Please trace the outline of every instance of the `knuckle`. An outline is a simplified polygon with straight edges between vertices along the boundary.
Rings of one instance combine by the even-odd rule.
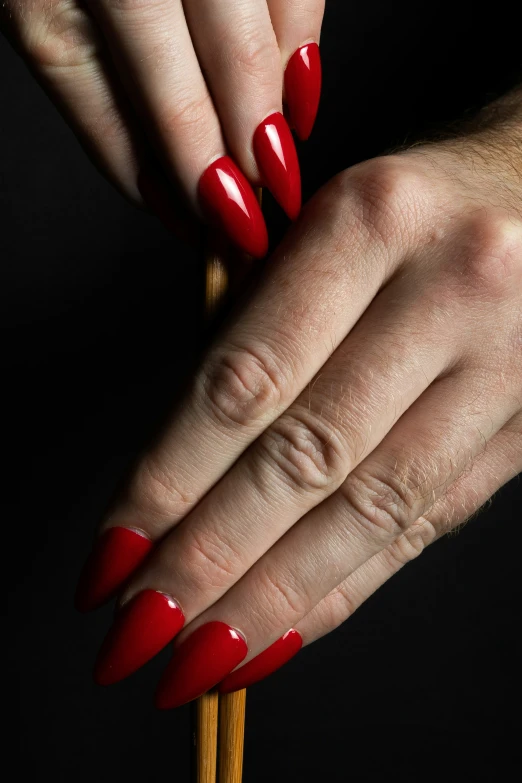
[[[208,408],[219,423],[227,426],[231,424],[244,428],[251,427],[276,411],[287,396],[287,384],[285,376],[278,363],[266,350],[258,350],[231,346],[217,357],[211,357],[201,376],[200,386],[204,407]]]
[[[183,136],[190,144],[192,148],[199,146],[207,139],[209,126],[206,120],[213,112],[212,100],[209,93],[205,92],[196,99],[191,95],[180,95],[174,103],[158,111],[157,116],[158,129],[163,138],[170,139],[172,135],[176,137]]]
[[[266,566],[257,575],[254,595],[261,596],[261,601],[256,601],[255,613],[257,617],[261,617],[261,624],[265,624],[269,627],[273,625],[274,617],[283,618],[292,622],[302,617],[310,608],[306,595],[289,579],[283,576],[280,568],[276,574],[270,567]]]
[[[274,74],[280,72],[279,52],[273,40],[265,35],[256,23],[250,22],[242,32],[234,34],[235,43],[219,48],[220,55],[223,59],[222,64],[226,70],[232,70],[247,78],[255,77],[257,81],[265,74]]]
[[[22,43],[35,65],[44,68],[56,68],[81,66],[93,60],[101,47],[99,34],[89,15],[76,4],[63,0],[56,0],[40,7],[20,29]]]
[[[466,290],[470,288],[487,296],[504,296],[508,288],[518,289],[522,281],[522,223],[501,210],[482,211],[471,220],[467,233],[467,239],[462,266],[459,271],[465,275]]]
[[[196,498],[176,485],[175,479],[158,458],[151,454],[144,457],[135,474],[128,495],[128,501],[141,517],[145,517],[152,525],[157,524],[160,528],[164,526],[166,522],[173,522],[182,518],[195,504]]]
[[[419,509],[419,492],[410,481],[401,478],[397,471],[381,472],[375,469],[371,471],[360,467],[350,475],[341,489],[341,494],[344,501],[348,502],[350,514],[372,537],[379,541],[383,539],[386,545],[407,530],[420,515],[423,509]]]
[[[272,485],[274,472],[297,493],[330,494],[342,483],[348,470],[341,436],[327,421],[306,411],[294,412],[282,415],[259,439],[261,461],[268,469],[264,471],[256,465],[255,475]]]
[[[419,556],[429,544],[433,542],[438,535],[437,528],[426,518],[421,516],[411,527],[411,528],[401,535],[387,548],[383,551],[383,555],[393,571],[394,571],[410,562]]]
[[[368,161],[345,172],[342,176],[346,185],[355,193],[355,209],[353,217],[367,236],[386,245],[404,244],[406,238],[411,237],[422,220],[423,208],[423,197],[426,190],[426,179],[414,166],[398,156],[385,156]]]
[[[238,554],[231,549],[221,536],[211,529],[201,530],[194,526],[187,530],[187,536],[183,543],[183,562],[190,579],[200,589],[202,585],[221,591],[229,587],[238,579],[233,563],[238,561]]]

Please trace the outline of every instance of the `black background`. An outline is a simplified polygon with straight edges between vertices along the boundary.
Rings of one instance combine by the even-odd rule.
[[[11,657],[4,671],[7,689],[15,688],[15,707],[6,713],[13,727],[11,781],[46,777],[58,781],[186,781],[189,767],[189,707],[165,714],[154,712],[150,696],[169,655],[166,651],[128,681],[109,689],[98,689],[91,683],[90,666],[111,619],[111,607],[82,618],[71,608],[75,581],[105,504],[131,460],[157,427],[198,350],[201,318],[201,258],[178,243],[153,218],[126,204],[91,166],[66,125],[9,46],[0,39],[0,248],[2,283],[4,422],[3,563],[8,579],[8,640]],[[508,780],[515,758],[519,700],[514,684],[518,663],[515,641],[519,614],[520,551],[514,540],[520,526],[521,489],[517,479],[499,493],[490,507],[458,534],[437,543],[374,596],[343,627],[307,649],[281,672],[249,690],[244,781],[343,781]],[[498,2],[485,14],[476,3],[356,3],[328,0],[322,44],[325,82],[320,116],[311,141],[299,148],[307,196],[337,171],[459,117],[516,83],[522,58],[519,29],[511,17],[514,4]],[[267,209],[275,237],[285,228],[270,200]]]

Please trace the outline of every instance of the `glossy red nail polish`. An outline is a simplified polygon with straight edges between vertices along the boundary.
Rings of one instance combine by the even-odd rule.
[[[109,685],[118,682],[133,673],[153,657],[174,638],[184,625],[184,615],[175,601],[165,594],[152,590],[145,590],[129,601],[116,616],[115,621],[102,646],[94,669],[94,679],[98,685]]]
[[[82,571],[77,588],[75,600],[75,605],[78,611],[87,612],[99,607],[111,598],[124,584],[129,577],[145,559],[153,546],[152,542],[145,536],[131,529],[122,527],[112,527],[99,537]]]
[[[220,684],[218,689],[220,693],[228,693],[245,688],[267,677],[281,667],[299,652],[302,646],[302,638],[298,631],[291,629],[269,647],[242,667],[228,675]]]
[[[242,636],[233,628],[222,622],[211,622],[199,627],[176,651],[160,681],[156,695],[156,706],[160,709],[169,709],[179,706],[196,698],[217,684],[244,659],[247,653],[247,646]]]
[[[239,248],[255,258],[262,258],[268,251],[268,238],[264,218],[254,191],[245,177],[229,156],[223,156],[212,163],[201,176],[199,183],[199,195],[203,210],[213,222],[217,224]]]
[[[253,140],[254,152],[260,173],[265,184],[291,220],[295,220],[300,212],[301,204],[301,181],[299,164],[294,142],[289,126],[281,113],[273,113],[262,122],[256,130]]]
[[[285,96],[291,123],[300,139],[304,141],[309,138],[316,118],[320,98],[322,79],[321,59],[318,44],[310,43],[298,49],[289,60],[285,73]]]

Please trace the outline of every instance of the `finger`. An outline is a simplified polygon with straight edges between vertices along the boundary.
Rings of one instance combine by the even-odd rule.
[[[267,0],[273,26],[279,44],[285,77],[284,79],[285,97],[291,123],[300,139],[304,140],[308,139],[312,131],[318,111],[322,80],[320,55],[318,46],[324,10],[324,0],[289,0],[283,3],[278,0]]]
[[[40,0],[31,4],[31,13],[27,14],[22,3],[7,3],[14,37],[43,85],[57,102],[87,151],[104,174],[131,200],[143,203],[137,185],[139,163],[136,142],[139,136],[131,111],[111,74],[111,67],[107,59],[107,51],[97,26],[84,8],[67,0]]]
[[[180,636],[176,652],[160,683],[157,699],[160,708],[170,708],[188,701],[215,684],[210,678],[218,674],[221,680],[242,661],[248,662],[298,622],[338,584],[408,529],[421,516],[427,513],[494,435],[519,408],[512,389],[484,388],[484,377],[466,377],[464,370],[437,382],[406,413],[384,441],[351,474],[336,494],[309,513],[248,571],[244,577]],[[202,663],[210,659],[216,664],[207,670]],[[470,406],[470,391],[475,393]]]
[[[405,565],[420,555],[429,544],[476,513],[500,487],[522,471],[522,414],[518,414],[498,433],[494,436],[468,470],[455,481],[427,514],[417,520],[388,547],[372,557],[332,591],[292,629],[248,663],[232,672],[219,686],[220,693],[226,693],[248,687],[270,675],[291,659],[300,649],[330,632],[348,619],[368,598]]]
[[[89,4],[117,58],[118,70],[153,140],[163,155],[168,169],[180,184],[195,210],[211,217],[242,250],[256,257],[265,255],[268,243],[265,223],[254,193],[244,175],[227,155],[219,121],[212,99],[202,74],[187,25],[181,0],[153,0],[148,3],[105,0]]]
[[[265,0],[191,0],[185,3],[185,12],[199,62],[204,72],[232,156],[252,182],[266,185],[291,219],[295,219],[299,213],[301,204],[301,191],[299,166],[292,135],[282,114],[282,70],[279,50]]]

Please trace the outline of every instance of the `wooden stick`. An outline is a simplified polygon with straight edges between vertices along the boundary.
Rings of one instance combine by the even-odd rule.
[[[244,740],[244,732],[246,701],[246,689],[220,696],[219,711],[219,783],[241,783],[242,779]]]
[[[195,734],[194,738],[195,746],[195,759],[196,779],[197,783],[216,783],[217,755],[218,709],[218,692],[209,692],[200,697],[197,701],[196,705]]]

